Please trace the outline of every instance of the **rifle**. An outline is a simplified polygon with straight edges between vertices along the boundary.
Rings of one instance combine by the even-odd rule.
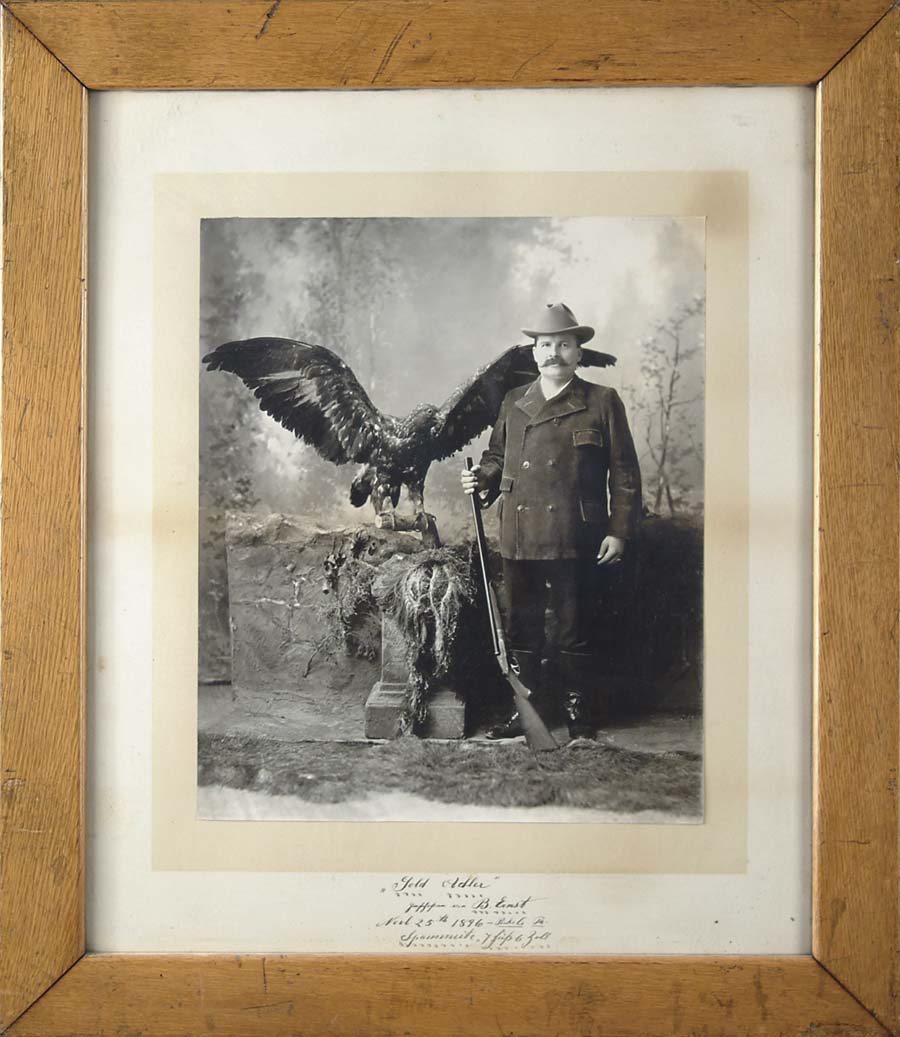
[[[495,656],[504,678],[511,686],[527,743],[533,751],[552,751],[560,747],[530,701],[531,692],[522,682],[515,670],[509,663],[501,616],[493,586],[490,579],[487,548],[481,511],[481,502],[476,491],[471,495],[477,545]],[[466,469],[471,471],[473,467],[472,457],[465,457]]]

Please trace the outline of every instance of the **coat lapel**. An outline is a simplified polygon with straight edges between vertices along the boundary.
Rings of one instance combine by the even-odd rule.
[[[582,381],[575,376],[563,391],[549,400],[545,400],[539,386],[539,379],[535,380],[519,400],[515,404],[528,415],[530,424],[537,424],[587,409]]]
[[[546,402],[539,388],[539,379],[535,379],[528,387],[526,391],[520,399],[516,401],[516,406],[526,413],[526,414],[532,422],[544,406]]]

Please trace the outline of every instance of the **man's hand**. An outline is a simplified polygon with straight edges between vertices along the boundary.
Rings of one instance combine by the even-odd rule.
[[[598,553],[597,560],[597,565],[605,565],[621,563],[626,547],[626,542],[624,539],[611,536],[606,536],[602,542]]]
[[[483,493],[488,489],[487,480],[482,471],[480,465],[476,465],[470,470],[462,469],[461,476],[461,481],[465,494],[472,494],[475,492]]]

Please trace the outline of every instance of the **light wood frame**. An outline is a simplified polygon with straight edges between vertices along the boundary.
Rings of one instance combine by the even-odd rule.
[[[900,398],[898,320],[900,253],[900,11],[888,0],[272,0],[6,0],[3,6],[2,441],[0,457],[0,1027],[16,1036],[60,1034],[519,1034],[735,1034],[872,1035],[900,1030],[900,913],[898,909],[898,617],[900,613]],[[86,117],[91,89],[313,88],[560,85],[571,84],[818,84],[818,340],[816,378],[816,539],[813,954],[787,957],[641,957],[143,956],[84,954],[85,458]]]

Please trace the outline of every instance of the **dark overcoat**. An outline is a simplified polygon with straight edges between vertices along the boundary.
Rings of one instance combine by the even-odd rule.
[[[479,462],[488,482],[487,504],[500,498],[500,547],[503,558],[519,560],[594,558],[605,534],[629,540],[635,536],[641,510],[641,475],[622,400],[612,388],[587,382],[575,376],[566,388],[548,401],[543,397],[538,380],[512,391],[505,396],[488,447]]]

